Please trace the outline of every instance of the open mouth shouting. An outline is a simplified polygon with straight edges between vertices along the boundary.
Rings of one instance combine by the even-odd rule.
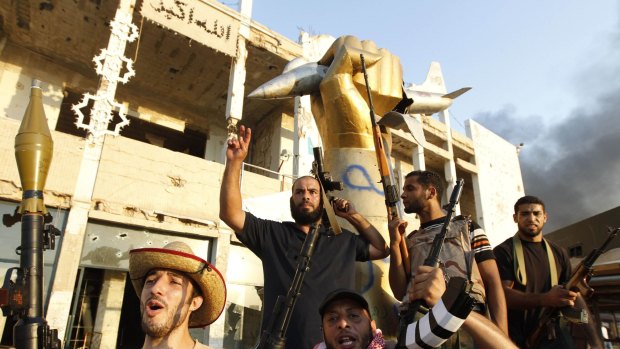
[[[162,301],[155,298],[150,298],[145,305],[146,315],[150,317],[153,317],[162,312],[165,307],[165,303]]]
[[[356,345],[358,341],[355,337],[348,334],[344,334],[337,337],[336,340],[337,348],[346,349],[358,348],[357,347]]]

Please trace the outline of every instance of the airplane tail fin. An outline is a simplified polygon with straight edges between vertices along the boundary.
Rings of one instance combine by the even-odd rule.
[[[471,89],[471,87],[466,87],[456,90],[452,92],[448,93],[446,88],[444,79],[440,65],[438,62],[432,62],[429,68],[426,79],[422,84],[418,85],[412,84],[405,88],[405,93],[409,89],[415,91],[430,92],[428,93],[440,94],[442,98],[454,99],[458,97]]]
[[[434,92],[444,94],[448,93],[447,92],[443,76],[439,62],[432,62],[430,66],[425,80],[420,86],[424,87],[424,91],[425,90],[429,92]]]
[[[442,97],[452,99],[454,99],[458,97],[471,89],[471,87],[465,87],[452,92],[448,94],[443,95]]]

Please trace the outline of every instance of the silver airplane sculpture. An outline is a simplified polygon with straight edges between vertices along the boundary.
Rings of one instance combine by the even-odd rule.
[[[471,89],[470,87],[465,87],[449,93],[447,93],[441,68],[438,62],[432,62],[425,80],[421,85],[410,84],[404,87],[404,91],[407,97],[412,99],[413,103],[407,108],[407,113],[412,114],[420,114],[431,115],[442,111],[448,108],[452,105],[454,99]]]
[[[328,67],[312,62],[307,62],[302,58],[296,58],[286,65],[282,74],[263,84],[249,94],[248,98],[267,99],[280,99],[306,95],[319,91],[319,86],[325,75]],[[429,115],[443,111],[451,106],[454,99],[471,89],[471,87],[465,87],[447,94],[443,77],[439,63],[432,61],[426,80],[420,85],[411,84],[403,88],[407,98],[413,99],[413,103],[407,109],[407,114],[422,114]]]

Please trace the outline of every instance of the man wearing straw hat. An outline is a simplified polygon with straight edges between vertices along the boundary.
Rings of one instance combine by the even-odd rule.
[[[191,337],[189,327],[205,327],[214,322],[221,314],[225,305],[226,293],[225,282],[219,271],[208,262],[195,255],[190,247],[182,242],[172,242],[161,248],[143,248],[130,250],[129,272],[132,283],[140,300],[141,326],[146,335],[143,348],[168,348],[189,349],[210,348]]]

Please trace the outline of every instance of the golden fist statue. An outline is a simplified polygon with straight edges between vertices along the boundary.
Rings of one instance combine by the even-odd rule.
[[[361,41],[357,38],[352,36],[342,36],[335,41],[317,64],[329,67],[320,85],[320,91],[311,94],[312,109],[325,148],[374,148],[373,142],[369,106],[360,57],[363,53],[366,64],[369,85],[371,92],[375,114],[382,115],[391,110],[402,98],[402,69],[399,58],[385,49],[379,49],[373,41]]]

